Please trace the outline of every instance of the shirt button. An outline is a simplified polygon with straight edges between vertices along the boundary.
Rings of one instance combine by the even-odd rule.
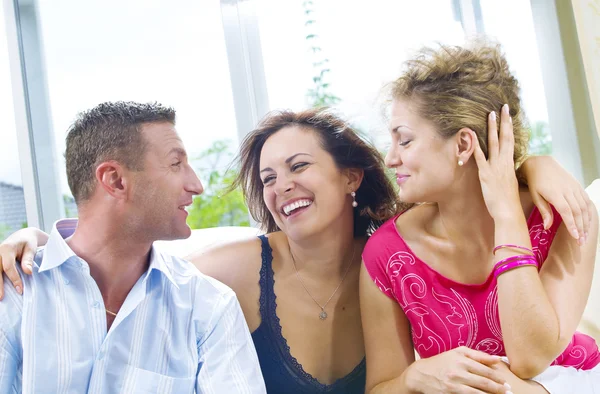
[[[70,281],[68,279],[64,279],[64,283],[65,285],[69,285],[70,283]]]
[[[102,360],[103,359],[105,354],[104,351],[100,351],[97,356],[98,361],[99,360]]]
[[[97,308],[101,307],[100,306],[100,302],[98,301],[96,301],[92,303],[92,307]]]

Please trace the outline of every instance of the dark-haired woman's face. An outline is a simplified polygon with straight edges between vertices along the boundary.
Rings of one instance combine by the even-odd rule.
[[[352,218],[352,200],[349,194],[352,190],[348,176],[337,168],[331,155],[321,147],[319,138],[315,132],[297,127],[288,127],[279,131],[267,139],[262,149],[260,159],[260,176],[264,185],[263,194],[264,201],[279,228],[294,240],[313,236],[324,231],[341,218]]]
[[[452,139],[445,140],[436,130],[434,124],[420,117],[416,112],[409,101],[403,100],[393,100],[390,125],[391,145],[385,159],[386,166],[395,170],[400,200],[409,203],[439,201],[450,189],[455,181],[457,160],[454,150],[455,146]]]

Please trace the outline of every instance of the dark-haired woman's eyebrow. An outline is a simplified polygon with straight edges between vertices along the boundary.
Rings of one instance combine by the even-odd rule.
[[[309,156],[311,157],[313,156],[307,153],[297,153],[289,157],[285,160],[285,163],[288,164],[295,158],[298,156],[303,155]]]
[[[288,164],[297,157],[303,155],[313,157],[311,154],[307,153],[297,153],[289,157],[285,160],[285,163]],[[273,168],[267,167],[259,171],[259,173],[268,172],[272,172],[275,170],[271,169]]]

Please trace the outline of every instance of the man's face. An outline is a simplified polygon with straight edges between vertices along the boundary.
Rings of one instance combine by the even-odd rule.
[[[127,212],[135,228],[145,232],[151,240],[166,240],[188,238],[191,234],[191,230],[186,222],[188,214],[184,207],[191,205],[193,196],[203,193],[203,186],[188,162],[187,154],[173,124],[166,122],[159,123],[147,123],[142,126],[142,134],[146,142],[146,150],[143,158],[144,164],[143,171],[132,173],[132,185],[130,203]]]

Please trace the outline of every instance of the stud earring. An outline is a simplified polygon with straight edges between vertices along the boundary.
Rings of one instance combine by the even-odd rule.
[[[458,166],[463,166],[464,164],[465,163],[461,160],[458,161]]]
[[[358,203],[357,203],[355,198],[356,194],[354,191],[350,193],[353,199],[352,205],[355,209],[358,205]]]

